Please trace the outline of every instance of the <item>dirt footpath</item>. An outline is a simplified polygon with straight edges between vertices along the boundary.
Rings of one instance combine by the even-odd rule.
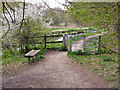
[[[105,86],[108,87],[108,84],[104,82],[105,81],[101,79],[90,71],[91,70],[88,70],[84,67],[79,64],[73,63],[72,62],[67,56],[67,52],[52,51],[48,51],[45,55],[45,59],[43,61],[39,61],[37,65],[28,70],[26,70],[18,75],[9,77],[3,77],[3,82],[2,80],[3,87],[18,88],[104,88]]]

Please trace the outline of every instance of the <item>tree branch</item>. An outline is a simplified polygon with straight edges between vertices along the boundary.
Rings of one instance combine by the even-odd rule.
[[[23,5],[23,16],[20,27],[19,32],[21,29],[23,24],[25,13],[25,0],[24,0]]]
[[[4,2],[4,7],[7,11],[12,21],[13,23],[14,21],[11,14],[5,5],[5,4]]]
[[[52,15],[54,15],[54,12],[53,14],[52,10],[55,10],[51,8],[47,3],[42,0],[45,5],[49,8]]]
[[[5,5],[3,1],[2,3],[3,7],[3,14],[8,24],[8,29],[4,36],[3,35],[2,39],[6,37],[7,34],[10,30],[10,24],[8,19],[7,18],[5,14],[4,7],[5,9]]]
[[[14,23],[15,21],[15,11],[6,1],[7,6],[13,11],[14,19]]]
[[[18,35],[20,34],[24,20],[26,19],[24,19],[25,17],[25,0],[24,0],[23,5],[23,16],[22,20],[20,24],[19,30],[19,34],[18,32],[17,34],[13,36],[13,38]]]

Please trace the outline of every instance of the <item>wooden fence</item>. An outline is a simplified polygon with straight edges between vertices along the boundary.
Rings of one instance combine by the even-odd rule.
[[[97,41],[95,41],[95,52],[96,54],[96,49],[100,50],[102,48],[106,49],[117,54],[119,53],[115,51],[107,48],[108,47],[103,46],[101,40],[101,35],[99,35],[98,40],[98,49],[97,46]],[[69,38],[69,51],[72,51],[72,34]],[[86,46],[86,37],[83,37],[83,49],[85,52],[87,47]]]
[[[86,51],[87,49],[86,50],[87,46],[86,43],[87,39],[86,41],[86,36],[84,36],[83,39],[83,50]],[[69,51],[72,51],[72,34],[69,38]],[[99,36],[98,41],[98,49],[102,48],[101,47],[101,36]],[[97,41],[95,41],[95,45],[94,49],[95,47],[95,53],[96,51],[97,45]],[[76,45],[76,47],[77,47],[77,46]],[[78,45],[78,47],[79,47],[79,46]]]
[[[47,44],[54,43],[63,43],[63,46],[65,46],[65,35],[42,35],[44,36],[33,37],[28,37],[31,38],[41,38],[42,37],[44,42],[44,48],[47,49],[59,49],[55,47],[56,48],[47,48]],[[58,37],[59,37],[62,36],[63,37],[63,41],[47,41],[47,38]],[[40,44],[40,43],[39,42],[39,44]]]

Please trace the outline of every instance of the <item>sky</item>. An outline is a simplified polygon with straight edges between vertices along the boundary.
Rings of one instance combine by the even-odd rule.
[[[46,1],[48,5],[52,8],[57,7],[64,9],[64,7],[60,3],[65,3],[65,0],[43,0]],[[42,0],[25,0],[26,2],[29,2],[34,4],[38,4],[41,3]],[[59,3],[59,2],[61,2]]]

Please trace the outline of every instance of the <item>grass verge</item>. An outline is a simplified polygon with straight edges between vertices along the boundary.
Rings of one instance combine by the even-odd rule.
[[[4,50],[2,57],[2,71],[3,75],[13,75],[18,72],[22,70],[24,66],[28,64],[28,58],[24,57],[24,54],[23,54],[19,52],[14,55],[11,53],[9,52],[11,51]],[[38,55],[36,59],[36,57],[32,58],[34,63],[37,61],[41,60],[45,57],[41,54],[44,54],[45,52],[46,51],[41,51],[43,52],[39,53],[39,55]]]
[[[118,64],[118,55],[113,53],[112,54],[108,54],[104,53],[105,54],[91,55],[93,54],[89,55],[83,55],[79,54],[81,53],[77,54],[74,52],[69,52],[68,55],[68,57],[72,58],[74,60],[72,61],[82,65],[91,70],[92,70],[92,72],[96,73],[102,78],[106,81],[110,83],[111,83],[112,87],[119,87],[117,86],[118,82],[118,67],[119,69]],[[78,52],[77,50],[76,52]]]

